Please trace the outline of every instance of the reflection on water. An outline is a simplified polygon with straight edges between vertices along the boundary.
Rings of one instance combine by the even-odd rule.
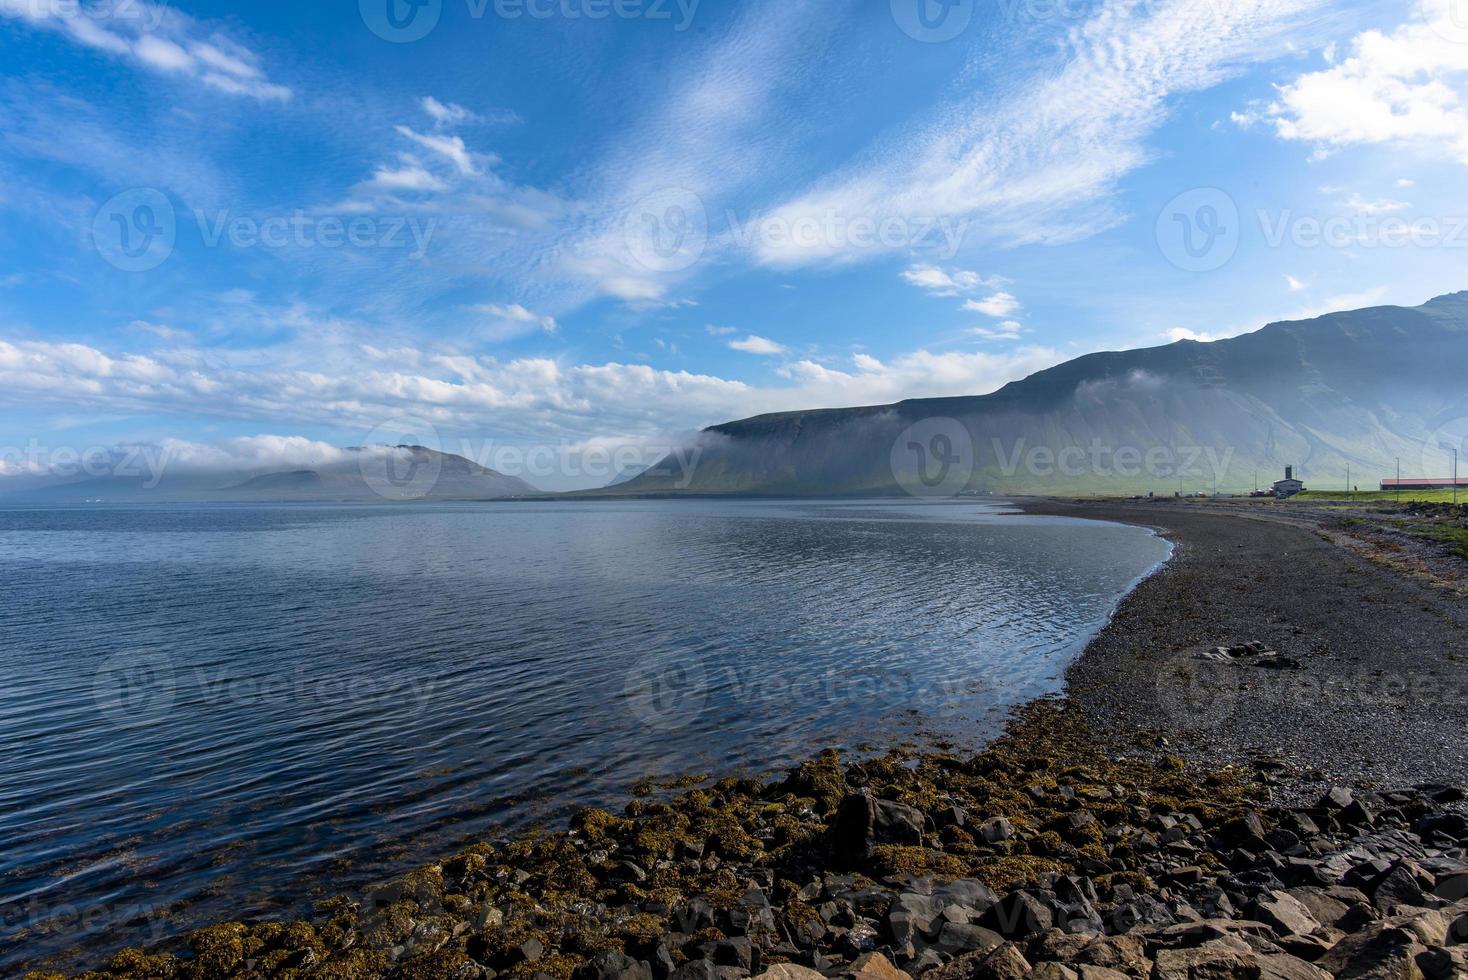
[[[640,776],[701,770],[767,769],[831,744],[851,746],[921,729],[976,738],[990,732],[1007,706],[1057,688],[1061,671],[1131,583],[1166,555],[1167,544],[1133,527],[1007,516],[979,503],[682,501],[471,505],[23,509],[0,512],[0,767],[0,973],[41,953],[159,939],[224,914],[303,912],[321,896],[383,878],[465,841],[561,813],[571,804],[616,799]]]

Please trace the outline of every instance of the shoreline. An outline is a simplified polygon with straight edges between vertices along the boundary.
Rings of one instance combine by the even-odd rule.
[[[1016,502],[1025,513],[1096,518],[1152,528],[1175,544],[1173,558],[1124,597],[1111,620],[1067,671],[1067,695],[1102,729],[1163,732],[1173,751],[1204,764],[1242,763],[1263,758],[1294,771],[1298,800],[1333,783],[1409,784],[1428,780],[1468,786],[1468,606],[1447,590],[1418,580],[1330,541],[1320,522],[1301,515],[1242,512],[1236,507],[1162,499],[1135,501],[1082,501],[1035,499]],[[1255,671],[1203,658],[1211,648],[1235,646],[1257,641],[1300,663],[1299,670]]]
[[[1065,694],[1023,706],[998,740],[979,753],[899,750],[849,765],[829,751],[768,782],[745,779],[688,782],[673,800],[632,800],[622,814],[583,810],[565,831],[476,846],[361,896],[329,899],[312,922],[224,922],[163,945],[168,952],[122,951],[91,977],[384,976],[533,980],[737,980],[783,962],[771,980],[1009,977],[1094,955],[1093,972],[1048,973],[1063,980],[1147,976],[1172,955],[1266,959],[1280,972],[1209,976],[1329,976],[1318,967],[1355,926],[1374,928],[1399,906],[1375,901],[1382,882],[1317,869],[1285,888],[1336,888],[1359,922],[1317,908],[1309,931],[1252,933],[1260,901],[1289,904],[1269,887],[1231,895],[1224,882],[1233,864],[1290,849],[1264,837],[1292,827],[1297,842],[1316,813],[1315,835],[1346,854],[1351,835],[1402,821],[1372,818],[1395,803],[1419,828],[1418,845],[1388,851],[1382,878],[1422,856],[1421,816],[1445,819],[1462,795],[1445,789],[1353,800],[1368,820],[1325,801],[1334,785],[1405,787],[1427,780],[1468,786],[1468,761],[1450,753],[1465,729],[1458,713],[1432,709],[1432,688],[1401,694],[1378,672],[1324,646],[1304,648],[1310,605],[1364,642],[1405,629],[1428,644],[1463,634],[1462,611],[1433,610],[1432,596],[1299,527],[1172,503],[1090,502],[1015,500],[1021,512],[1147,526],[1174,544],[1171,557],[1139,580],[1065,674]],[[1354,759],[1336,724],[1282,725],[1280,704],[1297,698],[1312,683],[1317,714],[1349,716],[1366,743],[1414,749],[1392,760]],[[1256,640],[1303,664],[1300,670],[1276,671],[1197,658],[1208,649]],[[1338,591],[1402,590],[1422,603],[1396,617],[1343,610]],[[1414,864],[1415,900],[1451,907],[1434,889],[1460,872],[1449,857],[1440,869]],[[1434,659],[1398,647],[1395,661],[1443,684],[1448,646]],[[1458,934],[1452,918],[1438,937],[1432,925],[1409,958],[1434,957]],[[1374,714],[1359,709],[1363,693],[1395,697],[1407,710]],[[1292,600],[1268,589],[1282,575],[1307,580]],[[1453,844],[1460,859],[1468,827],[1450,823],[1439,845]],[[1256,578],[1247,590],[1230,592],[1242,565]],[[1179,926],[1206,919],[1212,926],[1182,937]]]

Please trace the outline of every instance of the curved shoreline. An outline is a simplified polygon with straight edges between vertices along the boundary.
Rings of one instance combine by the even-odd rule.
[[[224,923],[193,934],[185,957],[125,950],[100,977],[305,976],[401,976],[510,977],[528,980],[730,980],[782,959],[806,963],[834,977],[859,954],[880,948],[911,972],[949,969],[946,960],[979,952],[918,939],[910,949],[877,927],[870,946],[848,941],[854,928],[825,923],[814,946],[801,946],[791,934],[822,900],[860,910],[861,881],[897,882],[920,893],[948,879],[973,880],[957,923],[973,926],[966,938],[988,940],[999,894],[1026,883],[1058,903],[1058,874],[1095,879],[1091,913],[1109,919],[1159,887],[1158,864],[1127,848],[1116,850],[1093,829],[1141,807],[1165,822],[1186,815],[1211,842],[1269,796],[1298,800],[1318,796],[1315,777],[1344,771],[1344,783],[1372,776],[1401,786],[1423,781],[1420,759],[1385,769],[1355,764],[1328,740],[1303,755],[1280,724],[1273,701],[1298,689],[1251,686],[1247,696],[1227,696],[1240,682],[1239,667],[1193,660],[1194,648],[1240,642],[1238,630],[1294,637],[1308,604],[1339,604],[1326,578],[1383,573],[1300,530],[1172,505],[1023,501],[1024,512],[1148,526],[1175,544],[1171,558],[1140,579],[1066,672],[1067,696],[1026,705],[996,744],[973,756],[899,752],[851,766],[823,754],[770,783],[732,779],[690,790],[671,802],[632,801],[623,815],[587,810],[563,833],[475,847],[364,896],[330,900],[315,923]],[[1401,589],[1423,605],[1402,607],[1399,616],[1345,616],[1349,630],[1413,628],[1415,635],[1449,640],[1464,625],[1413,586],[1368,579],[1400,606]],[[1413,700],[1407,718],[1357,718],[1369,739],[1406,736],[1423,748],[1454,722]],[[1267,601],[1270,618],[1245,599],[1280,575],[1297,576],[1300,553],[1312,563],[1310,602]],[[1350,661],[1325,650],[1306,654],[1302,675],[1350,677]],[[851,846],[852,798],[877,799],[862,840]],[[1339,713],[1357,687],[1323,685],[1321,709]],[[1227,591],[1241,559],[1262,581],[1237,594]],[[691,901],[709,910],[689,929],[676,916]],[[701,961],[725,973],[679,976],[678,970]],[[988,839],[994,820],[1009,821],[1009,833]],[[885,840],[893,819],[912,828]],[[1444,782],[1468,783],[1450,763]],[[1329,737],[1331,725],[1303,733],[1303,738]],[[1210,589],[1233,601],[1209,601],[1197,592]],[[1169,697],[1201,693],[1181,709]],[[765,919],[769,909],[769,937],[750,930]],[[1417,669],[1435,666],[1418,654]],[[1242,555],[1222,555],[1224,542]]]
[[[1266,758],[1295,772],[1293,797],[1301,800],[1336,782],[1406,785],[1427,780],[1468,785],[1468,677],[1462,652],[1468,649],[1468,606],[1451,593],[1393,571],[1328,541],[1319,526],[1296,515],[1281,519],[1224,506],[1173,500],[1107,501],[1032,499],[1017,502],[1025,513],[1102,519],[1152,528],[1175,543],[1173,559],[1133,589],[1067,674],[1068,696],[1101,728],[1117,732],[1159,730],[1173,751],[1207,764],[1247,763]],[[1258,641],[1302,663],[1299,671],[1249,673],[1198,658],[1208,649]]]

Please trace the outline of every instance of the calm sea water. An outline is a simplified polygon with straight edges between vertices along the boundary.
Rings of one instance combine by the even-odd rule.
[[[1062,672],[1133,582],[1167,556],[1167,544],[1138,528],[1007,515],[982,502],[677,502],[386,506],[124,507],[0,510],[0,970],[65,950],[99,951],[162,939],[217,917],[307,911],[312,900],[386,878],[465,842],[562,815],[571,804],[619,801],[642,775],[765,770],[824,748],[934,733],[977,740],[993,732],[1007,707],[1058,688]]]

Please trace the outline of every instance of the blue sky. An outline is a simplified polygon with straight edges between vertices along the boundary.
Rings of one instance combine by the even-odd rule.
[[[605,482],[581,457],[589,449],[653,454],[707,424],[769,411],[982,392],[1084,352],[1234,335],[1276,320],[1382,303],[1413,304],[1467,286],[1468,12],[1458,0],[1346,3],[1315,0],[843,0],[719,3],[709,0],[384,0],[251,4],[0,0],[0,476],[31,475],[58,451],[155,444],[199,465],[291,465],[393,432],[513,470],[500,451],[536,447],[559,461],[527,477],[550,489]]]

